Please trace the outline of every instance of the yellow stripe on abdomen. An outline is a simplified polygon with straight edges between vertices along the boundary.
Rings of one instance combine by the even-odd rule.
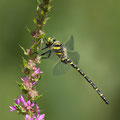
[[[62,53],[55,53],[58,55],[62,55]]]
[[[72,62],[68,63],[72,65],[74,63]]]
[[[54,50],[58,50],[62,48],[60,47],[53,47]]]

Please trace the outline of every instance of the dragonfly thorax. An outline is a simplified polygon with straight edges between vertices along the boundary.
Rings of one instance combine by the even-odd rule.
[[[63,58],[67,59],[67,50],[65,46],[58,41],[56,41],[52,44],[51,48],[52,52],[53,50],[59,58]]]

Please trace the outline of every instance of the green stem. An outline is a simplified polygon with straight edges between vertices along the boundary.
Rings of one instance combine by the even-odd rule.
[[[35,25],[36,24],[37,31],[38,30],[42,30],[47,21],[48,20],[47,15],[51,8],[51,7],[50,3],[51,5],[51,0],[38,0],[37,13]]]

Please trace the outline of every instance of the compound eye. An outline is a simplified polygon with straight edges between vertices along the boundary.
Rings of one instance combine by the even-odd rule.
[[[53,44],[53,40],[51,39],[49,42],[49,44]]]
[[[54,42],[57,40],[54,38],[53,41]]]
[[[49,45],[51,42],[51,38],[49,37],[46,43]]]
[[[49,37],[47,41],[47,45],[52,45],[56,40],[57,39],[53,38]]]

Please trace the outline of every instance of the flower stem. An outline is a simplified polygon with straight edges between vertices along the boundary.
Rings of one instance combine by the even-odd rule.
[[[26,115],[25,116],[25,120],[44,120],[45,114],[41,114],[40,116],[40,110],[38,106],[34,101],[42,96],[40,95],[39,95],[37,90],[36,89],[36,83],[40,80],[43,73],[37,66],[39,63],[40,65],[41,58],[39,54],[37,53],[41,50],[40,49],[45,42],[45,35],[46,35],[43,31],[44,26],[45,26],[48,19],[47,15],[51,8],[51,0],[37,0],[38,3],[37,8],[37,12],[36,16],[33,21],[34,21],[35,28],[32,32],[27,28],[30,33],[31,33],[33,40],[32,44],[29,49],[24,49],[24,48],[20,46],[24,53],[27,57],[27,59],[26,60],[23,56],[23,71],[24,75],[21,79],[22,82],[18,83],[18,85],[22,91],[22,93],[25,95],[19,95],[21,96],[16,99],[15,98],[15,102],[13,106],[9,106],[11,110],[8,111],[15,111],[15,110],[20,114]],[[26,99],[28,100],[25,100]]]

